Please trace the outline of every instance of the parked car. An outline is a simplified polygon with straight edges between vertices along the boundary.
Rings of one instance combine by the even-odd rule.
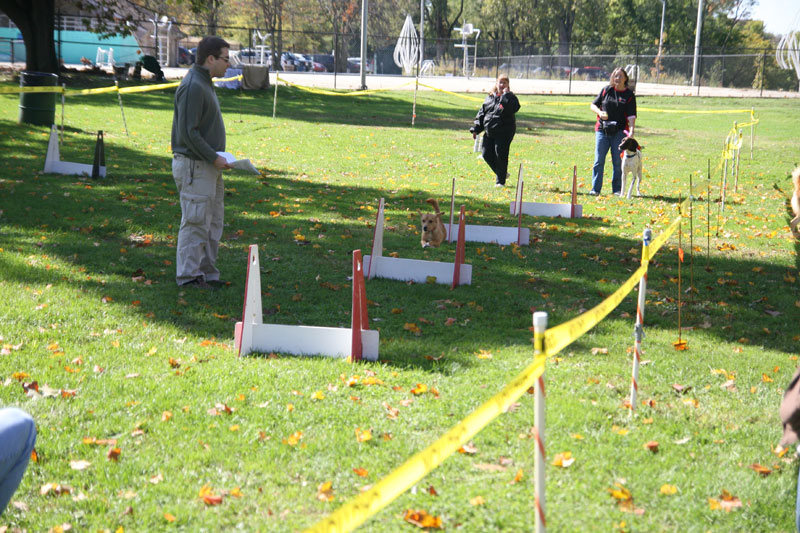
[[[571,70],[569,66],[544,66],[535,68],[532,72],[536,78],[540,78],[561,79],[569,77]]]
[[[239,61],[246,64],[259,64],[261,52],[260,49],[243,48],[236,53],[238,53]],[[271,67],[272,63],[272,52],[268,49],[264,49],[264,57],[266,66]]]
[[[350,67],[350,63],[356,64],[356,69],[352,72],[360,72],[361,58],[359,57],[348,57],[348,72],[351,72]],[[373,65],[371,60],[367,59],[366,70],[367,73],[373,73]]]
[[[298,59],[302,63],[304,71],[313,71],[313,61],[310,57],[303,54],[295,53],[295,55]]]
[[[178,65],[192,65],[195,61],[195,56],[193,52],[186,48],[182,46],[178,46]]]
[[[313,61],[323,65],[327,72],[333,72],[335,67],[335,57],[331,54],[312,54],[311,57]]]
[[[300,72],[307,71],[311,68],[311,62],[305,59],[301,54],[297,54],[290,52],[284,52],[281,56],[281,68],[285,71],[296,71]]]
[[[579,67],[574,73],[574,76],[580,76],[585,77],[586,80],[609,80],[610,75],[607,71],[600,67],[590,66]]]

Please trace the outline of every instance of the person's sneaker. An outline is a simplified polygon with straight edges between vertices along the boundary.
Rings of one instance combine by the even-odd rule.
[[[221,280],[210,280],[205,283],[213,287],[222,288],[229,287],[231,283],[229,281]]]
[[[591,190],[587,193],[591,196],[598,196],[598,193],[596,191],[592,190]]]
[[[187,288],[193,288],[205,290],[215,290],[215,287],[205,281],[200,277],[198,277],[186,283],[185,283],[180,286],[182,288],[186,287]]]
[[[495,187],[500,188],[504,187],[505,185],[504,183],[496,182],[495,185]]]

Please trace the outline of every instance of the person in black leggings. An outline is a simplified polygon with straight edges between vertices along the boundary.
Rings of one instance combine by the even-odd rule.
[[[470,130],[474,140],[480,132],[484,132],[482,156],[496,176],[496,187],[504,187],[508,174],[508,159],[510,146],[516,131],[515,113],[520,109],[519,99],[510,91],[508,75],[503,74],[498,77],[495,85],[487,96],[478,113]]]

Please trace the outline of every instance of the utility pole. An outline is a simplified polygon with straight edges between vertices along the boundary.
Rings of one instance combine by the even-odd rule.
[[[658,83],[658,79],[660,74],[662,57],[662,46],[663,44],[664,30],[665,10],[666,0],[661,0],[662,4],[661,24],[660,29],[659,39],[658,56],[657,68],[656,79],[656,83]]]
[[[421,72],[422,66],[424,59],[424,0],[420,0],[420,25],[419,56],[419,72]]]
[[[701,41],[701,35],[703,19],[703,14],[704,0],[699,0],[698,8],[697,21],[696,34],[693,65],[692,82],[693,87],[700,83],[698,79],[697,79]]]
[[[368,0],[362,0],[361,25],[361,46],[360,50],[361,60],[360,76],[361,90],[367,90],[366,82],[367,62],[367,30],[368,8]]]

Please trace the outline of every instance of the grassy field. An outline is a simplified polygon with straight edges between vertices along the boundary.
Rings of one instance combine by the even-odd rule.
[[[410,127],[412,93],[391,92],[359,97],[317,95],[281,87],[276,120],[271,118],[272,95],[219,90],[231,153],[254,159],[263,176],[226,175],[226,227],[218,265],[231,286],[215,292],[179,289],[174,282],[175,241],[180,220],[169,146],[173,92],[124,95],[127,137],[115,94],[68,98],[62,160],[91,163],[96,130],[104,129],[108,176],[105,180],[43,174],[48,129],[16,124],[18,96],[0,95],[0,138],[4,155],[0,191],[0,405],[19,405],[38,420],[37,454],[0,525],[40,532],[69,523],[74,530],[296,531],[311,526],[440,436],[498,391],[532,361],[531,311],[547,311],[553,327],[600,303],[638,268],[644,227],[661,234],[693,181],[697,200],[681,234],[685,256],[679,286],[677,234],[656,256],[649,271],[640,403],[634,418],[624,404],[629,390],[636,292],[597,326],[547,364],[547,520],[551,531],[793,531],[797,462],[773,452],[782,432],[777,411],[783,389],[798,364],[798,316],[797,247],[788,230],[789,172],[800,159],[797,142],[798,106],[790,101],[665,98],[641,98],[636,135],[645,147],[643,198],[627,200],[610,196],[610,163],[602,197],[588,197],[594,143],[588,98],[522,96],[510,166],[525,165],[526,201],[568,202],[573,165],[577,165],[583,219],[524,219],[533,240],[528,247],[467,243],[466,259],[473,267],[473,284],[452,290],[443,285],[374,280],[367,282],[371,328],[381,330],[380,362],[352,365],[340,360],[267,355],[238,358],[232,348],[234,323],[241,315],[248,245],[259,244],[264,322],[348,327],[349,323],[351,251],[370,249],[377,201],[386,198],[385,254],[452,262],[455,248],[420,249],[418,213],[431,195],[447,205],[452,177],[470,224],[514,226],[507,210],[514,188],[496,189],[487,166],[473,154],[469,126],[479,103],[429,91],[418,96],[416,126]],[[412,508],[440,517],[447,531],[529,531],[533,529],[533,398],[527,395],[456,454],[361,528],[366,532],[414,531],[402,514]],[[707,113],[754,108],[758,118],[751,160],[749,127],[745,131],[737,193],[730,182],[724,213],[719,211],[720,172],[713,172],[732,121],[746,122],[749,114]],[[569,451],[576,460],[566,468],[552,465],[555,454]],[[686,351],[677,351],[679,300]],[[25,394],[31,381],[37,381],[40,394]]]

